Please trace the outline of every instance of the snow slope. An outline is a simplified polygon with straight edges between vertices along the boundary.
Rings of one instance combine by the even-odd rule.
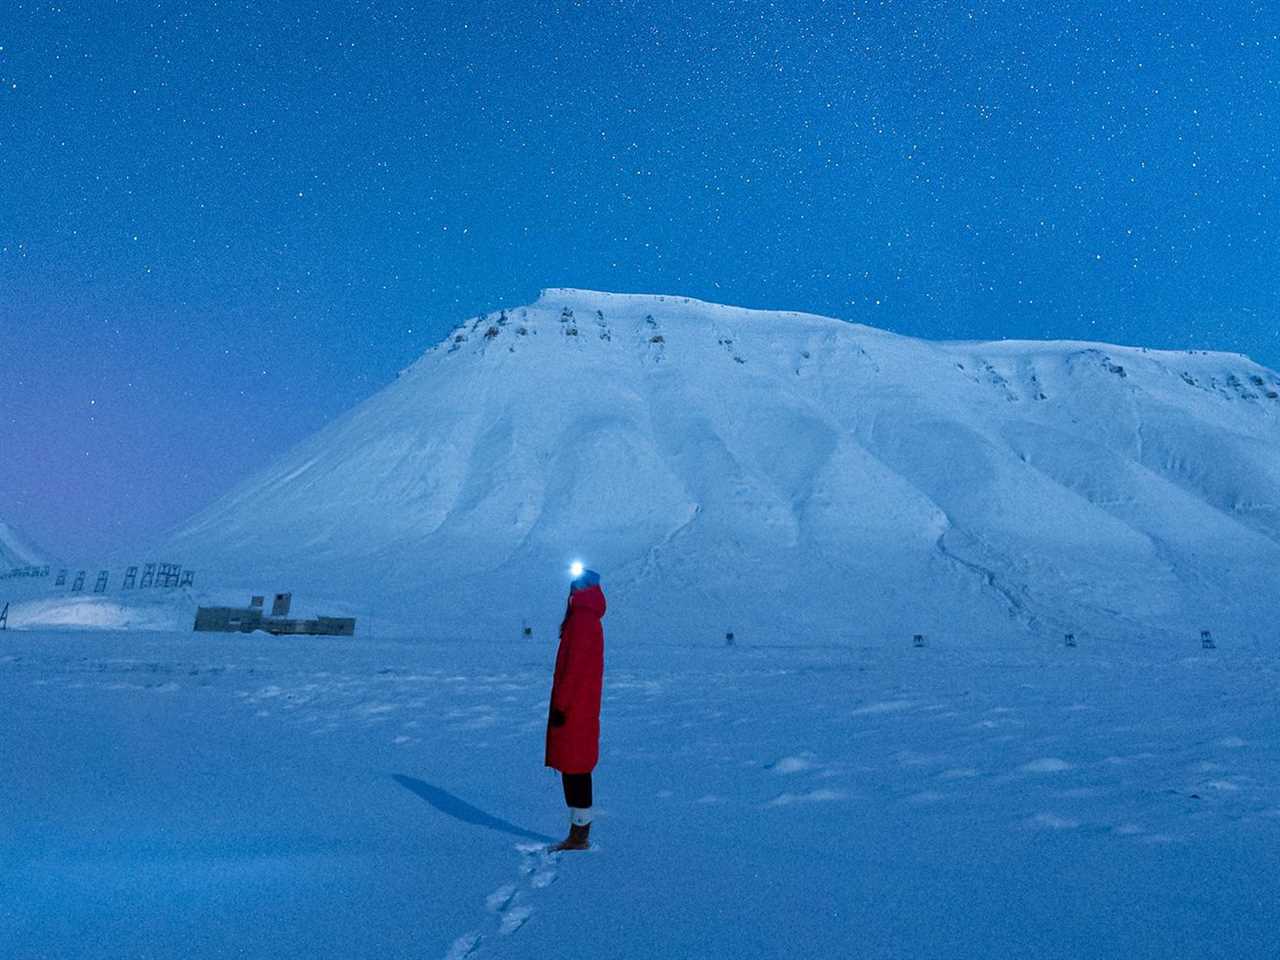
[[[533,304],[479,317],[461,326],[382,391],[283,456],[189,522],[165,548],[227,583],[288,582],[295,591],[374,610],[387,631],[474,636],[555,620],[568,561],[579,557],[603,573],[620,633],[716,640],[727,630],[769,641],[945,635],[997,638],[1073,632],[1131,636],[1214,630],[1255,635],[1274,619],[1280,560],[1280,376],[1240,355],[1137,349],[1076,342],[935,343],[818,316],[745,310],[679,298],[551,289]]]
[[[31,545],[12,525],[0,521],[0,608],[8,606],[7,630],[107,630],[122,631],[175,630],[189,628],[194,618],[196,603],[189,590],[122,590],[124,565],[110,561],[88,562],[82,557],[77,564],[58,563]],[[107,571],[110,587],[100,594],[92,591],[99,571]],[[40,575],[12,575],[13,570],[39,567]],[[79,571],[85,574],[83,586],[78,591],[73,588]],[[240,602],[227,597],[214,597],[215,602]],[[56,582],[60,572],[65,574],[61,586]]]
[[[16,530],[8,523],[0,521],[0,573],[6,573],[15,567],[38,566],[49,562],[42,552],[33,546]]]

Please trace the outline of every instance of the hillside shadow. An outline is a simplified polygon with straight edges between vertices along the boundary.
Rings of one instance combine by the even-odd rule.
[[[443,789],[411,777],[396,774],[392,777],[399,784],[423,799],[440,812],[465,823],[483,827],[541,843],[554,843],[554,838],[529,831],[485,812]]]

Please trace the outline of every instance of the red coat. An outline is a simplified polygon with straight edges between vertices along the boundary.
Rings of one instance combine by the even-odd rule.
[[[566,618],[562,627],[551,694],[551,709],[560,711],[566,716],[563,726],[547,728],[545,764],[564,773],[578,774],[591,772],[598,761],[599,743],[599,720],[602,690],[604,641],[601,621],[606,609],[605,595],[597,585],[571,593]]]

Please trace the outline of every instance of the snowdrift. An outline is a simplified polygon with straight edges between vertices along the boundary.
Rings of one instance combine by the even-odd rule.
[[[480,316],[457,328],[389,386],[286,454],[183,526],[165,546],[223,584],[287,583],[298,595],[336,599],[389,632],[466,637],[517,632],[524,620],[546,633],[559,621],[569,561],[580,558],[604,574],[612,634],[716,642],[730,629],[745,642],[859,642],[919,633],[998,639],[1076,632],[1128,636],[1196,633],[1204,627],[1259,636],[1274,619],[1280,560],[1280,376],[1242,356],[1062,342],[936,343],[813,315],[736,309],[682,298],[551,289],[531,305]]]
[[[43,565],[50,562],[40,550],[35,547],[10,524],[0,520],[0,574],[7,574],[14,568]]]
[[[10,612],[11,629],[19,630],[190,631],[194,616],[194,605],[184,596],[148,596],[118,593],[111,595],[84,594],[46,595],[15,599]]]

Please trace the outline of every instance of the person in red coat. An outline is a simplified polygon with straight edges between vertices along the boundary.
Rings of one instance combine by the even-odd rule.
[[[570,832],[565,840],[550,849],[555,850],[583,850],[588,848],[592,805],[592,773],[599,756],[599,721],[602,689],[604,640],[601,620],[607,610],[599,576],[594,571],[584,570],[571,584],[566,613],[561,626],[550,704],[546,741],[545,765],[561,772],[565,798],[570,814]]]

